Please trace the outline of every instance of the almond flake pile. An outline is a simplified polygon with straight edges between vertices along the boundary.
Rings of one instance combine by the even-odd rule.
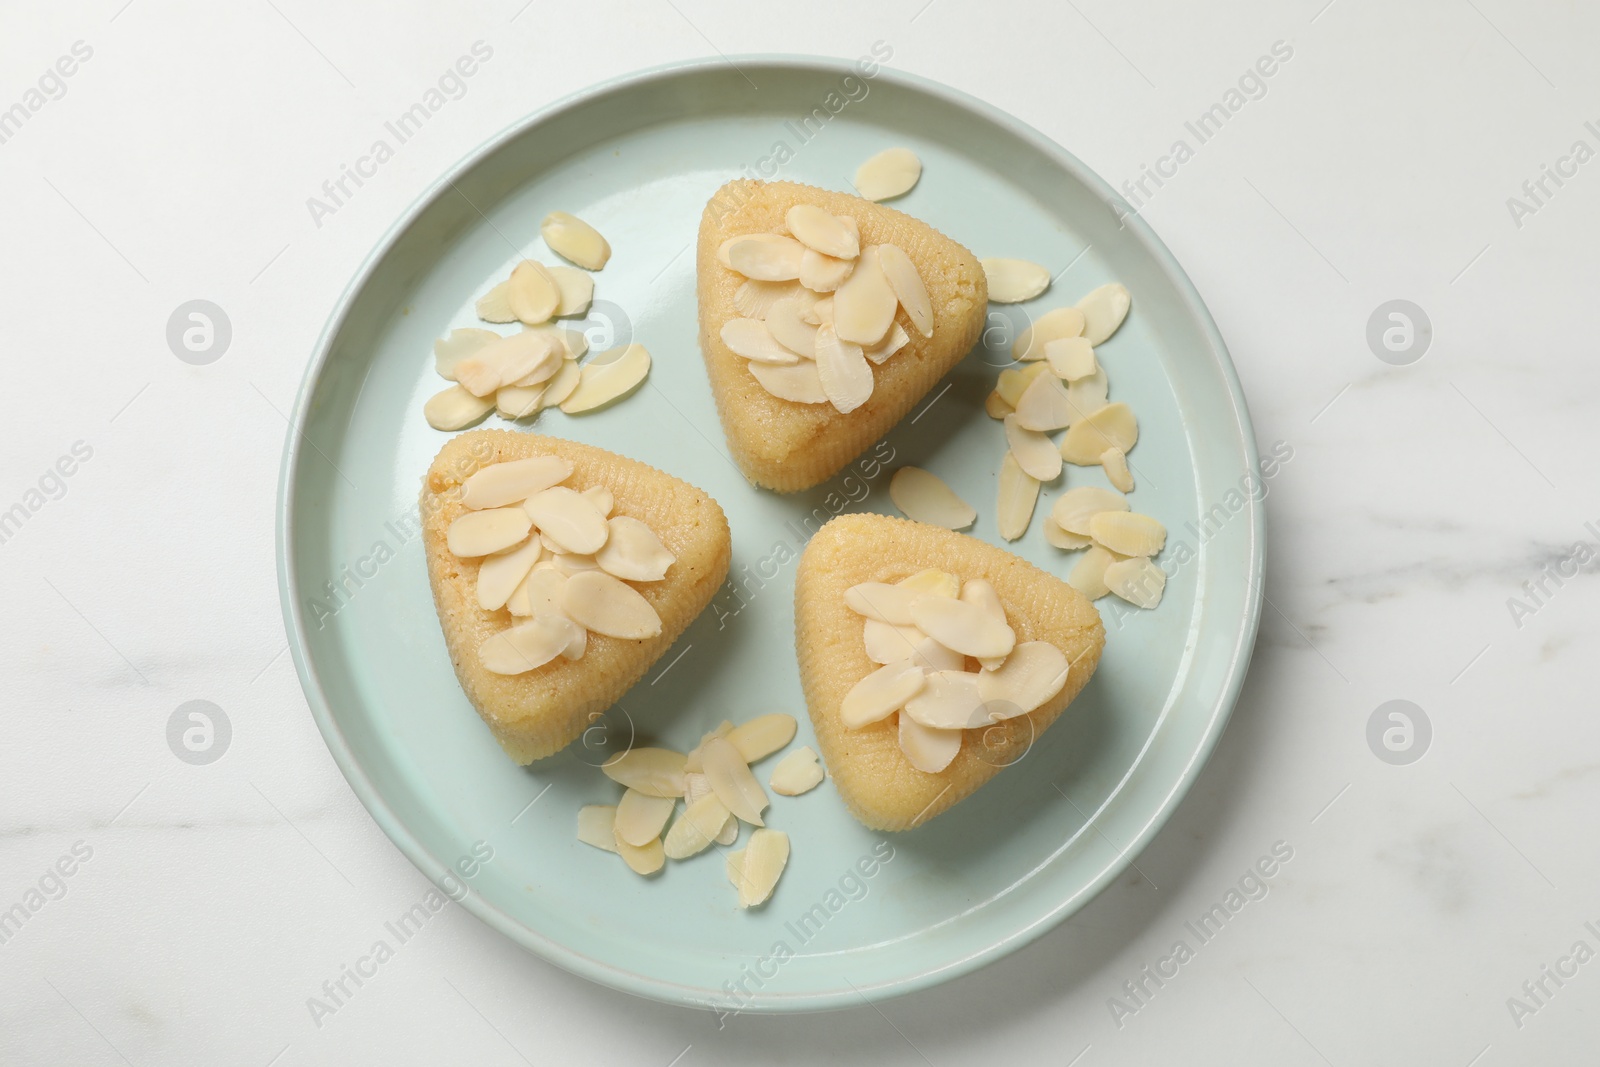
[[[793,716],[773,712],[736,727],[727,720],[708,733],[687,754],[656,747],[630,749],[601,765],[602,772],[626,790],[617,805],[589,805],[579,810],[578,839],[594,847],[616,853],[638,874],[649,875],[661,870],[667,860],[686,860],[715,844],[724,848],[737,843],[741,822],[754,827],[745,847],[727,853],[726,871],[737,892],[740,907],[757,907],[769,898],[790,856],[788,834],[766,827],[762,816],[771,803],[750,767],[790,744],[798,727]],[[772,791],[788,796],[803,794],[822,782],[825,775],[812,748],[803,745],[780,760],[771,776]]]
[[[481,560],[476,588],[479,607],[489,612],[506,611],[510,625],[482,642],[477,652],[486,671],[513,676],[540,668],[558,657],[576,661],[584,655],[590,632],[633,641],[660,635],[662,622],[654,607],[630,584],[661,581],[676,559],[647,524],[628,516],[612,516],[613,495],[602,485],[580,491],[565,484],[574,471],[571,462],[554,455],[495,463],[476,471],[462,484],[461,501],[469,510],[454,520],[447,531],[447,547],[457,558]]]
[[[797,204],[787,211],[783,232],[739,235],[724,241],[717,254],[720,263],[747,278],[733,296],[738,316],[722,326],[721,337],[730,350],[747,361],[750,372],[767,392],[781,399],[804,404],[830,403],[843,414],[854,410],[870,400],[874,385],[872,366],[884,363],[912,340],[895,318],[901,306],[922,337],[932,337],[933,309],[924,281],[905,252],[893,244],[860,246],[858,222],[852,216],[836,216],[813,204]]]
[[[522,323],[522,333],[506,335],[482,328],[459,328],[434,343],[435,367],[440,376],[455,384],[428,399],[423,410],[430,425],[445,432],[463,429],[484,418],[492,409],[507,420],[530,418],[547,408],[559,406],[567,415],[596,410],[632,392],[650,371],[650,357],[643,345],[629,344],[612,349],[579,366],[589,347],[583,332],[557,326],[555,320],[586,316],[594,295],[594,279],[587,271],[599,271],[608,261],[612,250],[602,235],[582,220],[563,212],[553,212],[544,219],[540,232],[551,250],[584,270],[525,259],[475,304],[481,320],[498,324]]]
[[[1060,648],[1043,641],[1018,642],[994,586],[984,579],[961,580],[953,574],[929,568],[895,583],[862,582],[845,591],[846,604],[864,619],[863,638],[868,659],[882,666],[859,681],[841,701],[842,725],[853,730],[897,716],[899,746],[909,762],[919,770],[934,774],[948,767],[961,748],[964,732],[1030,713],[1058,694],[1068,680],[1069,662]]]

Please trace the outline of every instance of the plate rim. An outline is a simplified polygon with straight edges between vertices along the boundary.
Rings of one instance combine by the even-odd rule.
[[[494,132],[423,188],[368,252],[335,302],[311,352],[288,420],[276,499],[275,550],[280,603],[289,649],[308,708],[336,765],[368,813],[399,851],[435,885],[452,876],[450,868],[427,850],[387,802],[341,731],[308,651],[305,618],[293,594],[298,577],[289,541],[296,517],[297,472],[312,397],[354,303],[397,242],[454,183],[517,136],[585,102],[621,91],[742,64],[820,75],[855,73],[857,61],[825,56],[755,53],[674,61],[620,74],[564,96]],[[1262,613],[1266,543],[1264,499],[1247,496],[1249,565],[1246,576],[1246,611],[1234,639],[1224,681],[1201,738],[1176,780],[1130,843],[1096,875],[1035,920],[992,941],[986,947],[918,973],[870,985],[827,992],[759,994],[738,1010],[754,1014],[823,1011],[910,994],[977,970],[1042,936],[1097,896],[1132,863],[1174,813],[1209,760],[1237,704],[1253,652]],[[458,901],[471,915],[538,957],[598,984],[659,1002],[704,1009],[709,1005],[704,989],[638,973],[593,957],[546,936],[471,893]],[[1121,220],[1171,282],[1208,343],[1209,354],[1226,387],[1245,456],[1254,471],[1261,463],[1254,429],[1236,367],[1215,322],[1188,273],[1140,213],[1124,211]],[[1109,183],[1064,147],[1022,120],[968,93],[931,79],[881,64],[874,79],[927,95],[997,126],[1043,153],[1115,212],[1122,201]],[[1120,794],[1120,786],[1106,798],[1107,805]],[[1140,755],[1153,740],[1159,719]]]

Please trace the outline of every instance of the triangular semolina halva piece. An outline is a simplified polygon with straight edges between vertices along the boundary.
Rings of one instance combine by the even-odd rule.
[[[960,533],[912,521],[873,514],[849,514],[830,521],[811,539],[800,560],[796,581],[796,643],[803,687],[820,752],[838,791],[854,815],[869,828],[895,832],[919,826],[969,796],[1004,768],[1016,763],[1083,688],[1096,669],[1104,642],[1104,628],[1094,604],[1065,582],[1005,550]],[[993,585],[1018,642],[1043,641],[1058,647],[1070,666],[1065,684],[1057,694],[1031,712],[991,727],[964,730],[960,749],[945,770],[927,774],[912,765],[900,748],[897,714],[858,729],[846,729],[841,719],[841,703],[856,683],[878,668],[863,645],[863,619],[846,604],[846,591],[861,582],[893,583],[929,568],[945,571],[966,581],[981,578]]]
[[[720,188],[705,208],[699,231],[697,261],[700,344],[718,411],[733,458],[750,482],[782,492],[794,492],[821,483],[886,434],[969,352],[981,333],[987,306],[987,281],[978,260],[969,250],[913,216],[855,196],[791,182],[735,180]],[[804,203],[855,221],[859,249],[892,244],[903,252],[922,280],[932,308],[932,333],[925,337],[902,306],[894,309],[894,322],[906,332],[907,343],[883,362],[870,365],[873,384],[869,400],[844,414],[829,403],[804,403],[777,397],[763,386],[721,336],[725,323],[742,316],[735,299],[746,278],[720,261],[718,251],[731,237],[755,234],[789,235],[788,209]]]
[[[702,490],[640,462],[595,447],[556,438],[501,430],[481,430],[458,435],[442,448],[428,470],[420,498],[424,550],[435,603],[452,663],[465,693],[506,752],[521,765],[552,754],[569,744],[643,676],[709,603],[726,577],[731,547],[729,527],[720,505]],[[458,558],[447,545],[450,524],[469,510],[461,499],[461,486],[473,473],[493,464],[545,455],[561,457],[571,462],[574,471],[562,484],[579,491],[600,486],[613,495],[612,516],[627,516],[645,523],[676,558],[661,580],[631,583],[661,619],[661,633],[645,639],[626,639],[589,632],[581,659],[558,657],[530,672],[512,675],[491,673],[481,662],[480,645],[513,624],[507,608],[486,611],[480,606],[477,589],[481,558]]]

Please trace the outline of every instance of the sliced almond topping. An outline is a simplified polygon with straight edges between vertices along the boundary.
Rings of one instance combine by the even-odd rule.
[[[906,702],[901,714],[902,718],[908,716],[921,725],[936,729],[964,729],[982,726],[991,720],[979,694],[978,681],[980,674],[959,670],[944,670],[927,673],[925,686]]]
[[[778,342],[764,321],[745,318],[734,318],[726,322],[719,331],[722,341],[735,355],[757,362],[780,366],[792,365],[800,361],[800,356]]]
[[[481,397],[474,395],[457,383],[434,395],[424,405],[424,415],[429,425],[435,429],[448,432],[462,429],[482,419],[495,405],[494,396]]]
[[[1020,423],[1018,414],[1005,416],[1003,421],[1006,439],[1011,453],[1025,473],[1041,482],[1053,480],[1061,474],[1061,455],[1054,441],[1045,432],[1024,428]]]
[[[764,322],[771,336],[780,345],[805,359],[814,359],[818,326],[803,321],[803,317],[815,303],[815,297],[789,297],[774,303],[768,311]]]
[[[984,406],[985,412],[989,417],[999,420],[1015,411],[1014,407],[1005,401],[1004,397],[996,390],[989,393],[986,398]]]
[[[898,587],[920,593],[925,593],[956,598],[960,596],[962,585],[960,578],[954,574],[934,568],[926,568],[894,583]]]
[[[1065,461],[1084,466],[1099,465],[1101,455],[1108,449],[1116,449],[1124,453],[1128,452],[1138,440],[1137,421],[1128,405],[1114,402],[1074,422],[1061,442],[1060,451]]]
[[[593,555],[556,552],[553,556],[551,562],[556,569],[568,577],[600,569]]]
[[[1120,491],[1131,492],[1134,488],[1134,480],[1124,452],[1120,448],[1111,447],[1101,454],[1100,463],[1109,481]]]
[[[775,766],[769,781],[772,790],[780,795],[793,796],[804,794],[819,785],[825,779],[825,773],[819,763],[817,754],[808,745],[788,754]]]
[[[1117,557],[1100,545],[1092,545],[1073,567],[1066,579],[1070,585],[1092,601],[1108,594],[1109,589],[1105,581],[1105,572],[1111,564],[1117,561]]]
[[[1067,390],[1068,400],[1074,422],[1079,419],[1096,413],[1107,405],[1108,389],[1108,380],[1103,368],[1097,367],[1093,374],[1069,383]]]
[[[587,270],[598,271],[606,265],[611,254],[610,246],[603,236],[589,224],[569,213],[557,211],[548,214],[541,223],[541,234],[549,247],[559,255]]]
[[[823,387],[817,364],[812,361],[800,361],[796,365],[786,366],[752,362],[747,365],[758,383],[770,394],[780,399],[802,404],[820,404],[830,402]]]
[[[559,407],[568,415],[597,410],[629,394],[644,380],[650,369],[651,357],[643,345],[635,343],[603,352],[582,366],[580,384]]]
[[[517,317],[510,304],[510,281],[502,281],[494,286],[475,303],[475,311],[480,319],[493,323],[511,323],[517,321]]]
[[[488,330],[477,328],[453,329],[448,336],[434,341],[435,364],[437,373],[445,379],[455,381],[455,364],[475,353],[486,345],[500,339],[500,335]]]
[[[885,338],[875,346],[863,350],[866,357],[873,364],[880,365],[910,342],[910,336],[898,322],[893,322]]]
[[[764,281],[782,281],[798,279],[805,246],[793,238],[775,234],[753,234],[734,239],[727,246],[728,263],[731,269],[752,279]]]
[[[898,732],[899,747],[911,765],[918,770],[927,773],[938,773],[948,767],[960,750],[964,734],[963,730],[955,729],[947,730],[925,727],[903,712],[899,715]]]
[[[866,360],[859,344],[842,339],[833,325],[825,324],[818,327],[815,355],[816,369],[824,394],[839,413],[849,413],[864,404],[872,394],[874,383],[871,367]]]
[[[1058,497],[1052,508],[1051,517],[1060,528],[1066,532],[1086,537],[1090,535],[1090,520],[1095,513],[1106,511],[1129,511],[1129,502],[1120,492],[1095,486],[1081,486],[1069,490]]]
[[[886,335],[895,316],[899,301],[881,267],[877,246],[869,246],[861,252],[855,271],[833,294],[834,327],[843,340],[862,345],[875,345]]]
[[[840,721],[846,729],[858,729],[886,718],[923,690],[927,676],[919,665],[907,659],[885,665],[867,675],[854,685],[840,703]]]
[[[891,479],[889,491],[891,500],[900,511],[912,520],[957,530],[971,526],[977,517],[976,510],[962,499],[941,479],[932,473],[917,467],[908,466],[897,469]]]
[[[537,384],[551,376],[559,369],[562,353],[549,336],[530,332],[521,332],[496,340],[456,364],[455,371],[458,383],[476,396],[489,396],[503,386]]]
[[[1083,313],[1075,307],[1057,308],[1046,313],[1021,333],[1013,344],[1012,358],[1019,361],[1045,360],[1045,347],[1051,341],[1064,338],[1078,337],[1082,334],[1085,322]]]
[[[558,286],[559,300],[555,315],[559,317],[579,316],[586,313],[592,302],[594,290],[594,279],[589,273],[569,267],[553,266],[545,269]]]
[[[1044,357],[1054,376],[1067,381],[1074,381],[1092,375],[1098,368],[1094,350],[1087,340],[1081,336],[1052,340],[1044,345]]]
[[[924,636],[909,658],[926,672],[937,671],[960,671],[966,669],[966,657],[931,638]]]
[[[832,293],[849,278],[856,265],[856,259],[840,259],[825,255],[808,247],[802,255],[799,277],[800,284],[814,293]]]
[[[1093,543],[1091,538],[1086,535],[1071,533],[1061,528],[1052,515],[1047,514],[1043,522],[1043,528],[1046,541],[1056,548],[1066,550],[1073,550],[1085,548]]]
[[[499,462],[484,466],[463,481],[460,494],[461,503],[469,509],[477,510],[501,507],[525,500],[532,495],[566,480],[574,468],[569,460],[553,455],[543,455],[524,459]]]
[[[868,660],[881,665],[894,663],[910,658],[926,636],[913,626],[898,626],[873,619],[865,619],[863,623],[863,643]]]
[[[524,581],[543,553],[543,545],[537,538],[530,538],[520,546],[510,551],[485,557],[480,567],[476,585],[477,602],[483,610],[493,611],[505,606],[512,594]]]
[[[857,233],[824,209],[815,205],[802,203],[791,206],[786,213],[785,222],[794,238],[815,251],[839,259],[853,259],[861,253]]]
[[[1021,428],[1044,432],[1052,431],[1070,425],[1073,419],[1073,413],[1068,392],[1053,374],[1042,373],[1035,376],[1018,400],[1014,417]]]
[[[535,565],[517,591],[513,594],[508,606],[516,604],[520,598],[524,598],[525,610],[519,611],[513,610],[513,614],[530,615],[563,615],[561,592],[568,578],[567,574],[561,570],[552,561],[546,560]]]
[[[761,812],[765,810],[769,803],[767,796],[734,745],[727,738],[711,737],[701,745],[701,760],[707,777],[715,794],[730,811],[742,821],[755,826],[762,826]]]
[[[1015,632],[1005,621],[996,619],[980,608],[962,601],[938,596],[920,595],[910,603],[912,622],[928,636],[956,652],[976,658],[1008,656],[1015,642]]]
[[[555,279],[543,265],[531,260],[524,260],[513,269],[509,282],[508,299],[512,310],[523,323],[538,324],[548,321],[555,313],[561,302],[561,290]]]
[[[562,591],[562,607],[568,616],[592,632],[622,639],[637,640],[659,636],[662,631],[661,619],[652,605],[630,586],[601,570],[581,572],[570,576]]]
[[[792,281],[770,282],[747,279],[734,291],[733,306],[740,316],[757,319],[764,319],[771,305],[781,299],[799,294],[802,290],[802,283]]]
[[[1024,302],[1040,295],[1050,285],[1051,275],[1047,268],[1033,262],[1007,258],[985,258],[980,261],[988,282],[988,297],[990,302],[1007,304]]]
[[[637,847],[643,847],[660,836],[675,807],[675,798],[654,796],[629,788],[624,794],[616,809],[615,834],[618,840]]]
[[[998,477],[997,522],[998,531],[1005,540],[1016,541],[1026,533],[1039,496],[1040,480],[1028,474],[1022,467],[1013,451],[1008,451],[1003,457]]]
[[[833,299],[830,294],[818,300],[805,317],[805,321],[814,325],[830,324],[834,322],[833,313]]]
[[[1125,319],[1131,305],[1131,296],[1126,287],[1118,283],[1111,283],[1097,288],[1078,301],[1077,307],[1085,319],[1083,335],[1091,345],[1097,347],[1115,333]]]
[[[1036,378],[1048,370],[1047,365],[1042,362],[1028,363],[1021,368],[1011,368],[1001,371],[997,378],[995,391],[1006,404],[1015,409],[1023,394]]]
[[[574,624],[572,628],[572,633],[568,643],[561,653],[562,658],[572,661],[581,659],[586,652],[589,632],[585,627]]]
[[[614,508],[614,495],[608,487],[596,485],[582,491],[581,495],[588,499],[603,516],[609,518]]]
[[[705,793],[689,801],[685,809],[673,823],[664,840],[664,851],[667,858],[675,860],[686,859],[706,849],[719,835],[730,817],[727,807],[712,791],[704,775],[691,775],[704,783]]]
[[[494,397],[496,411],[503,419],[514,420],[524,418],[537,414],[542,408],[546,385],[525,386],[503,386],[495,392]]]
[[[517,675],[539,668],[562,653],[572,639],[573,622],[561,616],[537,616],[487,638],[479,645],[479,660],[486,671],[503,675]]]
[[[608,760],[599,767],[606,776],[628,788],[651,796],[664,797],[682,797],[685,791],[684,755],[675,751],[652,747],[632,748]]]
[[[614,833],[614,827],[617,808],[612,805],[586,805],[578,812],[578,841],[614,854],[617,850]]]
[[[1161,600],[1167,576],[1162,569],[1147,558],[1139,557],[1134,559],[1118,560],[1108,565],[1104,573],[1104,580],[1110,592],[1138,607],[1150,609],[1156,607]]]
[[[896,245],[887,244],[878,246],[878,263],[900,305],[904,308],[914,327],[924,337],[931,337],[933,333],[933,308],[924,282],[908,255]]]
[[[984,579],[970,579],[962,587],[960,599],[981,609],[1003,623],[1007,620],[1005,610],[993,585]],[[1010,657],[989,657],[980,660],[982,669],[986,672],[998,669]]]
[[[488,555],[518,545],[528,536],[532,523],[525,511],[517,506],[468,512],[455,519],[447,529],[447,546],[454,555],[463,559]]]
[[[633,846],[617,836],[616,841],[617,852],[635,873],[646,876],[653,874],[661,869],[666,860],[662,843],[659,839],[653,839],[643,846]]]
[[[1122,511],[1104,511],[1093,516],[1090,521],[1090,534],[1097,543],[1122,556],[1153,556],[1159,553],[1165,545],[1167,531],[1159,521],[1147,515]]]
[[[609,535],[604,546],[595,555],[596,562],[602,570],[618,578],[631,581],[651,582],[663,579],[676,558],[664,545],[648,525],[632,517],[616,516],[607,520]]]
[[[895,147],[880,152],[865,161],[857,170],[853,183],[858,195],[867,200],[880,201],[900,196],[915,186],[922,172],[921,160],[909,148]]]
[[[555,542],[561,551],[576,554],[588,554],[596,552],[606,543],[609,533],[607,521],[593,502],[571,488],[555,485],[531,495],[523,504],[523,509],[544,536]]]
[[[581,367],[574,358],[567,358],[563,362],[559,370],[545,385],[540,400],[541,407],[550,407],[560,405],[578,388],[582,378]]]
[[[743,855],[739,883],[739,907],[744,908],[756,907],[764,903],[771,895],[787,863],[790,852],[790,843],[787,833],[769,829],[760,829],[753,833]]]
[[[848,588],[845,593],[845,604],[853,611],[862,616],[899,626],[912,625],[911,607],[912,601],[925,594],[919,589],[878,582],[863,582]]]
[[[1069,672],[1069,661],[1062,651],[1047,641],[1020,642],[1001,666],[994,670],[986,670],[977,675],[977,688],[989,717],[998,721],[1032,712],[1056,696],[1065,685]]]
[[[741,724],[725,735],[727,740],[733,745],[747,764],[752,764],[772,754],[785,746],[794,738],[797,728],[795,717],[782,713],[768,713]]]

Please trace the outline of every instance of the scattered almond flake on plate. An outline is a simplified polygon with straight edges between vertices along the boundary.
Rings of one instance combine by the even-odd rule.
[[[1097,367],[1094,373],[1070,383],[1067,388],[1068,401],[1074,421],[1093,414],[1107,406],[1109,383],[1103,367]]]
[[[566,212],[556,211],[548,214],[541,223],[540,233],[549,247],[559,255],[580,267],[593,271],[602,270],[610,258],[611,250],[607,241],[593,226]]]
[[[675,860],[685,859],[704,851],[721,833],[730,816],[728,809],[714,792],[708,792],[690,802],[673,822],[664,839],[664,852],[667,858]]]
[[[1063,531],[1085,537],[1090,536],[1090,520],[1095,513],[1106,511],[1127,511],[1131,508],[1126,497],[1116,491],[1096,486],[1080,486],[1069,490],[1056,499],[1051,511],[1051,517]]]
[[[634,343],[611,349],[594,357],[582,366],[580,383],[568,398],[560,404],[560,409],[567,414],[580,414],[600,409],[628,395],[643,382],[651,367],[651,357],[644,345]]]
[[[743,870],[743,863],[746,849],[730,850],[726,855],[725,869],[730,882],[737,890],[741,889],[744,881]]]
[[[509,296],[510,288],[509,281],[502,281],[494,286],[475,302],[475,313],[484,321],[495,323],[510,323],[518,321],[515,313],[511,308]]]
[[[800,203],[792,206],[786,211],[785,222],[793,237],[808,248],[835,259],[853,259],[861,253],[858,234],[825,209],[812,204]]]
[[[652,796],[667,797],[680,797],[684,795],[685,756],[675,751],[652,747],[631,748],[607,760],[599,767],[606,776],[624,786]]]
[[[635,589],[600,569],[573,574],[563,589],[563,610],[576,622],[595,633],[627,640],[638,640],[658,636],[662,631],[661,619],[653,606]]]
[[[775,234],[763,234],[757,233],[734,238],[726,246],[729,267],[748,278],[764,281],[786,281],[798,278],[805,246],[791,237]]]
[[[924,282],[908,255],[897,246],[890,244],[878,245],[878,264],[900,305],[906,312],[916,330],[925,338],[933,336],[933,307]]]
[[[770,897],[789,859],[790,843],[788,835],[780,831],[763,828],[755,831],[743,852],[739,885],[739,907],[749,908],[761,905]]]
[[[771,305],[784,298],[800,294],[804,288],[801,283],[793,281],[773,282],[745,279],[735,291],[733,301],[735,309],[740,316],[756,319],[764,319]]]
[[[544,384],[532,386],[503,386],[494,393],[495,408],[498,415],[506,420],[516,420],[533,416],[541,410],[546,387]]]
[[[987,258],[979,260],[988,282],[988,298],[991,303],[1009,304],[1025,302],[1043,293],[1050,283],[1051,275],[1047,268],[1033,262],[1010,258]]]
[[[626,863],[635,873],[645,876],[658,872],[664,864],[665,856],[662,842],[658,839],[653,839],[643,846],[635,846],[625,841],[618,835],[616,839],[616,850]]]
[[[1126,511],[1104,511],[1094,515],[1090,521],[1090,534],[1097,543],[1121,556],[1153,556],[1159,554],[1165,544],[1167,532],[1162,524],[1150,516]]]
[[[1013,344],[1013,359],[1019,361],[1037,361],[1045,359],[1045,347],[1050,341],[1081,336],[1085,322],[1083,313],[1075,307],[1063,307],[1047,312],[1021,333]]]
[[[659,838],[675,807],[675,798],[659,797],[628,789],[616,808],[615,832],[617,838],[637,847],[644,847],[652,840]]]
[[[817,364],[813,361],[802,361],[790,366],[752,362],[747,365],[751,373],[766,392],[780,399],[796,403],[811,404],[829,403],[829,399],[823,387]]]
[[[531,260],[523,260],[513,270],[509,280],[508,299],[512,310],[520,321],[530,325],[546,322],[554,315],[561,302],[561,290],[555,279],[543,265]]]
[[[928,773],[938,773],[948,767],[960,750],[965,731],[936,729],[925,727],[903,712],[898,716],[898,744],[907,761],[916,769]]]
[[[1025,392],[1041,374],[1047,373],[1048,367],[1042,362],[1028,363],[1021,368],[1010,368],[1001,371],[997,377],[995,391],[1005,403],[1014,409]]]
[[[1076,420],[1062,439],[1059,452],[1066,461],[1081,466],[1096,466],[1100,464],[1100,457],[1108,449],[1117,449],[1124,453],[1129,452],[1138,440],[1137,420],[1126,403],[1112,403]]]
[[[1022,470],[1031,477],[1041,482],[1052,481],[1061,474],[1062,458],[1054,441],[1044,432],[1022,427],[1017,413],[1005,417],[1003,424],[1010,455],[1014,456]]]
[[[1036,506],[1041,482],[1024,471],[1013,451],[1007,451],[1002,460],[998,481],[997,522],[999,532],[1006,541],[1015,541],[1025,534]]]
[[[553,266],[546,269],[557,285],[559,293],[559,303],[555,312],[558,317],[580,316],[586,313],[592,302],[594,291],[594,279],[586,272],[569,267]]]
[[[457,383],[434,395],[424,404],[424,414],[427,422],[433,429],[449,432],[463,429],[485,417],[495,406],[494,396],[477,397]]]
[[[924,469],[912,466],[898,468],[890,480],[889,495],[895,507],[912,520],[955,530],[965,529],[975,522],[977,515],[976,509],[964,501],[941,479]]]
[[[574,393],[582,380],[581,368],[576,359],[567,358],[557,372],[545,385],[540,400],[541,409],[547,407],[558,406]]]
[[[1071,533],[1061,528],[1052,515],[1047,513],[1043,521],[1043,528],[1046,541],[1054,547],[1065,550],[1075,550],[1089,547],[1093,542],[1090,536]]]
[[[580,842],[613,854],[617,852],[614,833],[614,827],[617,807],[612,805],[586,805],[579,810],[577,837]]]
[[[447,530],[447,546],[452,554],[464,559],[483,556],[516,546],[528,537],[532,524],[526,512],[520,507],[506,507],[467,512],[454,519]]]
[[[900,303],[882,268],[876,245],[863,249],[852,274],[833,294],[833,327],[840,339],[860,345],[874,346],[886,336]]]
[[[818,326],[815,366],[824,394],[835,409],[841,413],[849,413],[868,401],[873,391],[874,381],[871,368],[858,344],[842,339],[832,324]]]
[[[433,347],[435,358],[435,369],[440,376],[451,381],[455,381],[455,366],[462,360],[474,354],[484,346],[500,339],[500,335],[492,331],[479,328],[457,328],[444,338],[435,340]]]
[[[563,354],[551,338],[545,335],[523,332],[500,338],[459,361],[454,368],[458,384],[475,395],[486,398],[504,385],[533,385],[545,380],[558,370]]]
[[[1067,583],[1091,600],[1096,600],[1110,592],[1105,580],[1105,573],[1109,565],[1117,561],[1117,557],[1100,545],[1091,545],[1088,550],[1077,562],[1067,576]]]
[[[1123,322],[1131,306],[1131,296],[1127,288],[1119,283],[1111,283],[1095,289],[1078,301],[1077,307],[1084,317],[1083,335],[1091,345],[1097,347],[1114,334]]]
[[[1112,447],[1101,454],[1100,463],[1108,479],[1114,487],[1125,493],[1132,492],[1135,487],[1133,477],[1124,452],[1120,448]]]
[[[1013,417],[1022,428],[1042,432],[1049,432],[1072,424],[1074,415],[1069,392],[1053,374],[1037,373],[1019,397]]]
[[[1008,403],[997,389],[989,393],[985,400],[985,412],[989,417],[999,420],[1014,412],[1014,407]]]
[[[1044,358],[1055,376],[1069,382],[1088,377],[1098,371],[1098,365],[1093,347],[1088,343],[1087,339],[1080,336],[1056,339],[1044,344]]]
[[[1160,603],[1167,576],[1161,568],[1145,557],[1114,561],[1105,568],[1104,580],[1109,592],[1138,607],[1152,609]]]
[[[908,192],[917,184],[922,172],[922,164],[916,154],[907,148],[893,147],[877,153],[861,164],[855,175],[853,183],[858,196],[874,202],[895,198]]]
[[[850,689],[840,703],[840,721],[847,730],[858,729],[886,718],[901,708],[909,700],[921,692],[926,682],[926,676],[921,667],[909,659],[885,665],[865,676]]]
[[[702,743],[701,758],[705,773],[716,795],[730,811],[742,821],[758,827],[764,825],[761,814],[769,804],[768,799],[746,763],[732,743],[724,737],[712,737]]]
[[[797,722],[794,717],[783,713],[768,713],[739,725],[724,736],[736,749],[747,764],[752,764],[772,754],[787,745],[794,737],[797,731]]]
[[[761,320],[745,318],[733,318],[724,323],[719,332],[722,342],[736,355],[756,362],[779,366],[795,365],[802,358],[795,352],[785,347],[773,336],[767,323]]]
[[[793,796],[804,794],[819,785],[825,778],[825,773],[819,762],[817,753],[807,745],[788,754],[775,766],[769,781],[772,791],[780,795]]]
[[[479,645],[478,654],[481,665],[491,673],[512,676],[534,670],[560,655],[573,639],[574,624],[562,616],[539,616],[488,637]]]

